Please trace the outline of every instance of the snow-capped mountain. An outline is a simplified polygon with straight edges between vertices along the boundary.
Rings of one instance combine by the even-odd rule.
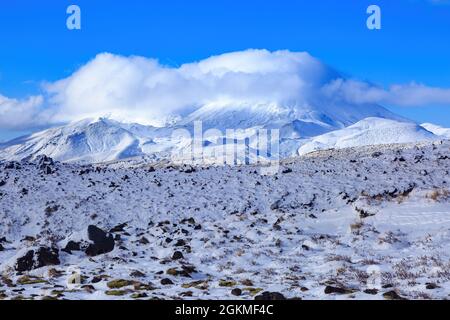
[[[158,128],[137,124],[124,123],[106,118],[86,119],[19,138],[0,145],[0,159],[13,160],[32,159],[39,155],[47,155],[59,161],[96,163],[146,155],[165,154],[160,157],[166,157],[173,150],[180,150],[191,147],[190,141],[173,139],[172,134],[176,129],[185,129],[192,133],[194,121],[201,121],[203,132],[212,129],[219,130],[216,139],[225,138],[227,129],[239,130],[243,136],[247,135],[254,142],[256,129],[280,129],[281,156],[288,156],[295,155],[299,146],[309,138],[342,128],[368,116],[375,116],[403,120],[380,106],[361,106],[343,105],[339,108],[333,105],[327,108],[306,106],[281,107],[273,104],[265,105],[241,105],[233,106],[207,105],[195,111],[183,119],[168,127]],[[209,145],[211,141],[203,142]]]
[[[314,105],[307,104],[303,105],[289,104],[281,105],[273,103],[263,104],[209,104],[202,107],[190,114],[177,124],[188,127],[195,121],[201,121],[204,129],[210,129],[210,128],[222,130],[231,129],[245,129],[257,127],[271,129],[275,129],[291,128],[299,136],[305,138],[310,137],[333,130],[340,129],[368,117],[376,117],[400,120],[406,120],[382,107],[377,105],[354,105],[342,102],[338,104],[328,101],[324,102],[315,102]]]
[[[410,122],[401,122],[393,120],[371,117],[358,122],[348,127],[315,137],[307,143],[301,146],[298,152],[300,155],[319,150],[334,149],[372,145],[384,144],[407,143],[438,140],[442,138],[414,123]]]
[[[139,125],[125,125],[115,121],[104,118],[97,119],[87,119],[59,127],[50,129],[13,140],[0,146],[3,150],[0,151],[0,157],[7,160],[28,159],[32,159],[39,155],[46,155],[58,160],[66,162],[101,162],[143,155],[142,147],[147,144],[151,144],[152,140],[149,137],[153,128]]]
[[[429,123],[425,123],[421,125],[421,126],[427,130],[438,136],[441,136],[446,138],[450,138],[450,128],[446,128],[433,124]]]

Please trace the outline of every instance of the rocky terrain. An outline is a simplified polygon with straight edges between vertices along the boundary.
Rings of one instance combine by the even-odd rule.
[[[448,299],[450,292],[450,140],[412,145],[390,145],[321,151],[282,161],[276,175],[262,175],[258,166],[224,166],[194,167],[156,163],[133,165],[125,162],[100,165],[64,164],[42,156],[30,162],[2,161],[0,167],[0,299],[326,299]]]

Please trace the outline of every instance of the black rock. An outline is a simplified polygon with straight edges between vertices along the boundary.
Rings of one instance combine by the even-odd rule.
[[[91,283],[95,283],[93,284],[101,282],[103,279],[102,277],[98,276],[94,276],[91,281]]]
[[[287,168],[283,170],[282,173],[283,174],[285,174],[292,173],[292,169],[291,168]]]
[[[178,251],[174,252],[174,253],[172,257],[173,260],[177,260],[182,259],[184,258],[183,254],[179,251]]]
[[[44,174],[47,174],[48,175],[53,173],[53,171],[51,167],[49,166],[45,166],[42,170]]]
[[[383,297],[388,300],[406,300],[406,299],[402,297],[395,291],[390,291],[383,294]]]
[[[15,269],[20,272],[29,271],[39,268],[47,266],[56,265],[60,265],[59,254],[58,249],[54,248],[40,247],[36,252],[33,250],[28,251],[24,256],[18,259],[16,264]]]
[[[43,155],[36,157],[37,167],[45,174],[52,174],[53,172],[52,165],[53,167],[54,163],[53,159],[44,155]]]
[[[146,276],[146,274],[138,270],[135,270],[131,272],[130,275],[132,277],[137,278],[141,278]]]
[[[81,244],[77,242],[71,241],[69,241],[65,247],[65,248],[61,250],[70,254],[73,252],[71,251],[81,251]]]
[[[5,250],[4,249],[4,248],[0,242],[0,252]]]
[[[36,238],[32,236],[26,236],[20,241],[27,241],[32,242],[36,240]]]
[[[33,270],[34,260],[34,252],[33,250],[29,250],[23,257],[18,258],[16,264],[15,269],[20,272],[28,271]]]
[[[182,246],[186,245],[185,241],[183,239],[179,239],[175,244],[175,246]]]
[[[195,223],[196,223],[194,218],[190,217],[192,218],[186,219],[184,219],[179,222],[182,224],[188,224],[195,225]]]
[[[367,289],[363,291],[365,292],[364,293],[372,295],[374,295],[378,294],[379,290],[378,292],[378,289]]]
[[[170,280],[171,279],[165,278],[161,280],[161,284],[164,285],[171,285],[175,284]]]
[[[6,186],[6,182],[4,180],[0,180],[0,187],[4,186],[5,184]]]
[[[231,293],[232,295],[237,296],[241,296],[242,292],[242,290],[238,288],[236,288],[232,290]]]
[[[372,155],[373,158],[377,158],[381,156],[382,155],[384,154],[381,152],[374,152]]]
[[[88,237],[93,243],[89,244],[89,245],[85,252],[89,256],[96,256],[102,254],[110,252],[114,249],[114,245],[115,245],[113,236],[110,233],[109,235],[104,231],[96,226],[90,225],[88,228]]]
[[[124,228],[128,225],[125,223],[121,224],[120,224],[114,227],[110,230],[110,233],[123,232],[124,232]]]
[[[11,162],[6,162],[4,168],[7,169],[13,169],[20,170],[21,168],[21,167],[19,163],[14,161],[9,161]]]
[[[59,255],[59,250],[55,248],[52,248],[40,247],[36,253],[37,259],[37,268],[53,265],[58,265],[60,264]]]
[[[146,245],[150,243],[150,242],[146,237],[142,237],[138,242],[140,243],[138,244]]]
[[[427,283],[426,285],[426,289],[429,290],[434,290],[440,288],[437,284],[433,283]]]
[[[263,292],[262,294],[255,297],[255,300],[270,301],[282,300],[286,300],[286,299],[281,293],[275,292]]]
[[[273,211],[278,210],[280,207],[281,202],[282,201],[278,200],[270,206],[270,209]]]
[[[53,159],[45,155],[41,155],[36,158],[36,161],[41,169],[45,166],[48,165],[52,166],[54,163]]]
[[[352,291],[348,289],[344,288],[330,286],[326,286],[325,290],[324,291],[325,294],[347,294],[352,293]]]

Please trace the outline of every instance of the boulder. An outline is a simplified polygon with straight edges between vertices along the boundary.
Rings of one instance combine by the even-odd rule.
[[[161,280],[161,284],[164,285],[171,285],[175,284],[170,280],[171,279],[165,278]]]
[[[53,166],[54,164],[54,163],[53,159],[45,155],[41,155],[37,157],[36,156],[36,161],[39,168],[41,170],[45,169],[45,167],[49,166]]]
[[[8,170],[20,170],[21,168],[21,166],[19,162],[14,161],[10,161],[5,163],[4,168]]]
[[[36,250],[31,250],[26,253],[23,257],[18,258],[16,264],[15,269],[20,272],[29,271],[43,267],[47,266],[56,265],[60,265],[59,254],[59,249],[54,248],[41,247],[35,251]]]
[[[184,258],[182,253],[179,251],[175,251],[172,257],[172,260],[177,260],[182,259]]]
[[[393,290],[388,292],[383,293],[383,297],[387,300],[406,300],[406,299],[400,296],[396,291]]]
[[[85,253],[89,256],[95,256],[107,253],[113,250],[115,245],[113,236],[110,234],[108,234],[104,231],[96,226],[90,225],[88,228],[88,239],[93,242],[87,247]]]
[[[349,294],[353,293],[353,291],[349,289],[345,288],[330,286],[326,286],[325,290],[324,291],[325,294],[338,294],[342,295]]]
[[[263,292],[262,294],[255,297],[255,300],[266,301],[273,301],[282,300],[286,300],[286,299],[281,293],[275,292]]]
[[[63,251],[70,254],[73,252],[71,251],[81,251],[81,244],[78,242],[73,241],[69,241],[65,247],[65,248],[61,250]]]
[[[242,290],[238,288],[236,288],[232,290],[231,293],[232,295],[237,296],[241,296],[242,294]]]

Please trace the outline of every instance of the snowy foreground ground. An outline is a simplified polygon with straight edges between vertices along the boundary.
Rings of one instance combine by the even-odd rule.
[[[322,152],[283,161],[277,175],[262,176],[257,166],[195,168],[153,164],[131,167],[124,164],[88,166],[54,163],[45,159],[31,163],[0,162],[0,299],[152,299],[252,299],[266,291],[280,293],[287,298],[316,299],[447,299],[450,294],[450,141],[415,146],[408,145],[368,147]],[[111,239],[97,230],[97,240],[87,234],[88,226],[95,226],[112,234]],[[111,247],[104,254],[96,252],[95,242]]]

